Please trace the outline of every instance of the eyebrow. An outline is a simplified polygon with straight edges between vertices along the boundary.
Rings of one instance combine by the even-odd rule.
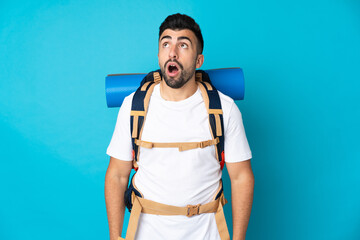
[[[190,40],[191,39],[185,36],[181,36],[176,39],[178,40],[184,40],[182,39],[188,40],[192,45],[192,41]],[[161,41],[164,39],[172,39],[172,37],[168,35],[163,36],[160,40]]]
[[[185,39],[189,41],[191,43],[192,43],[190,39],[191,38],[189,38],[185,36],[180,36],[182,37],[178,37],[178,40],[182,40]]]

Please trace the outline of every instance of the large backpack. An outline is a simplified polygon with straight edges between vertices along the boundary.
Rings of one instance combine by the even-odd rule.
[[[133,97],[130,116],[130,128],[132,140],[133,152],[133,168],[137,171],[138,167],[137,163],[140,153],[140,147],[151,148],[157,147],[164,148],[177,148],[182,151],[198,148],[203,148],[208,146],[215,145],[216,158],[218,159],[221,171],[223,169],[225,161],[224,148],[224,134],[223,113],[219,94],[215,87],[213,86],[207,73],[201,70],[196,70],[195,77],[202,94],[209,118],[209,125],[212,139],[207,141],[182,143],[157,143],[142,141],[141,137],[151,95],[155,86],[160,82],[162,78],[160,69],[147,74],[142,81],[139,87]],[[161,204],[145,199],[141,193],[136,187],[132,177],[129,186],[125,192],[125,205],[131,213],[127,233],[127,239],[132,239],[135,237],[139,216],[141,212],[163,215],[185,215],[189,217],[202,213],[215,212],[215,216],[220,236],[222,240],[230,239],[224,216],[222,207],[227,202],[223,194],[222,180],[212,202],[204,205],[189,205],[186,207],[178,207]]]

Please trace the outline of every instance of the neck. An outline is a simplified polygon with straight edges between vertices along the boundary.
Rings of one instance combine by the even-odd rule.
[[[163,79],[160,83],[160,93],[162,98],[168,101],[179,101],[184,100],[191,96],[196,92],[198,87],[195,80],[195,73],[192,78],[183,86],[180,88],[176,89],[169,87]]]

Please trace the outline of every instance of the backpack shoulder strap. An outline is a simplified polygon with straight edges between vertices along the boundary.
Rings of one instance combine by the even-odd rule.
[[[136,140],[142,139],[141,138],[142,131],[148,108],[151,95],[156,84],[158,84],[161,80],[160,70],[159,70],[148,73],[144,78],[141,83],[139,88],[136,91],[133,97],[130,115],[130,131],[132,139],[133,153],[133,168],[137,171],[137,163],[139,156],[139,147],[135,144]]]
[[[213,86],[207,73],[201,70],[197,70],[195,76],[202,94],[209,117],[209,123],[211,132],[213,139],[219,138],[219,142],[215,148],[216,152],[216,156],[220,164],[221,169],[223,169],[225,163],[224,144],[224,134],[223,113],[219,94],[216,88]]]

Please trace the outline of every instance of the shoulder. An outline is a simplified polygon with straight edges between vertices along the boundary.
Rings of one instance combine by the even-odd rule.
[[[131,108],[132,102],[135,92],[132,92],[132,93],[125,97],[121,106],[121,108]]]
[[[132,103],[133,97],[135,92],[134,92],[129,95],[125,97],[118,112],[118,122],[121,119],[127,119],[130,115]]]
[[[235,125],[242,124],[242,115],[239,108],[238,107],[234,100],[230,97],[218,91],[220,99],[223,112],[223,116],[224,126],[226,130],[229,126],[230,128],[232,124],[237,124]]]
[[[218,90],[219,95],[222,108],[224,116],[229,115],[233,107],[237,105],[236,104],[234,100],[230,97],[224,94]]]
[[[232,105],[234,102],[234,100],[230,97],[224,94],[220,91],[218,89],[219,96],[222,104],[224,103],[226,105]]]

